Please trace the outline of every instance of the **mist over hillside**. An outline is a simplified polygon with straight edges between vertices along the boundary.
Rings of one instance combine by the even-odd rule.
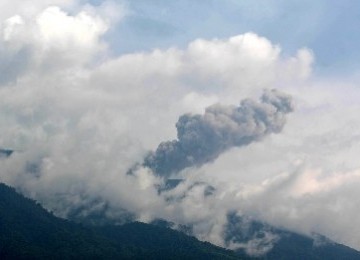
[[[269,254],[278,248],[301,244],[306,253],[313,252],[312,244],[322,244],[322,238],[360,250],[360,189],[360,141],[358,112],[360,108],[358,33],[360,4],[354,1],[329,2],[325,0],[293,2],[285,1],[242,1],[80,0],[40,0],[33,3],[17,0],[3,0],[0,6],[0,182],[13,187],[27,197],[36,201],[57,217],[86,225],[121,225],[132,222],[153,223],[160,220],[203,241],[225,248],[257,256]],[[287,237],[285,246],[281,237]]]
[[[244,247],[239,247],[235,252],[218,247],[206,242],[202,242],[193,237],[171,229],[165,226],[171,224],[164,221],[151,224],[135,222],[122,225],[106,225],[86,226],[57,218],[47,211],[34,201],[26,198],[16,192],[16,190],[0,183],[0,195],[2,199],[0,203],[0,259],[77,259],[82,258],[113,259],[239,259],[255,259],[248,255],[263,259],[359,259],[360,253],[345,246],[337,244],[321,236],[314,239],[286,231],[274,228],[268,225],[235,216],[229,216],[230,220],[227,235],[228,244],[242,243]],[[264,237],[268,238],[270,233],[277,238],[274,246],[269,243],[260,244]]]

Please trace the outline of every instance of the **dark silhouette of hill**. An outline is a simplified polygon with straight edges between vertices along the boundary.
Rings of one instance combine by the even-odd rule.
[[[0,259],[226,259],[250,259],[242,249],[235,252],[218,247],[206,242],[202,242],[181,232],[170,229],[166,221],[160,222],[156,225],[135,222],[119,226],[112,225],[100,226],[86,226],[56,217],[33,200],[26,198],[10,187],[0,183]],[[260,239],[269,232],[278,237],[271,250],[264,256],[255,259],[360,259],[360,253],[353,249],[333,242],[319,235],[316,239],[273,227],[269,225],[255,221],[248,221],[246,231],[237,229],[239,225],[244,226],[245,219],[234,215],[229,217],[229,223],[227,239],[239,243],[245,243],[255,238]]]
[[[244,217],[240,217],[233,214],[229,214],[227,231],[225,235],[227,241],[230,241],[245,244],[251,241],[264,241],[260,244],[263,248],[271,244],[271,248],[263,258],[272,260],[298,260],[309,259],[313,260],[317,259],[336,260],[353,260],[360,259],[360,252],[346,246],[336,243],[325,237],[319,234],[315,234],[311,237],[299,234],[283,229],[274,227],[274,226]],[[274,239],[268,243],[266,238],[270,234]],[[244,249],[238,249],[237,253],[244,253]]]
[[[42,208],[40,204],[19,194],[12,188],[0,183],[0,259],[242,259],[233,252],[196,239],[174,230],[142,223],[132,223],[121,226],[108,226],[100,228],[92,228],[73,223],[56,217]]]

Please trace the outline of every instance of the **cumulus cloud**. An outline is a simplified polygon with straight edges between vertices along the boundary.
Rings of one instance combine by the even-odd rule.
[[[12,1],[2,1],[0,4],[0,17],[2,21],[7,19],[15,15],[18,15],[28,17],[33,17],[43,10],[50,6],[60,6],[63,8],[74,8],[79,5],[79,1],[75,0],[40,0],[35,3],[31,1],[27,0],[24,1],[20,0],[16,0]]]
[[[313,230],[354,246],[358,245],[359,236],[349,236],[354,227],[360,227],[356,221],[358,214],[358,159],[360,138],[355,133],[359,126],[357,116],[359,95],[356,86],[346,86],[332,82],[305,82],[310,78],[314,58],[312,52],[303,48],[292,56],[283,57],[280,47],[252,32],[225,39],[196,39],[183,49],[175,48],[112,57],[103,36],[112,26],[111,20],[121,15],[108,19],[107,13],[117,8],[82,6],[74,1],[51,1],[52,8],[42,0],[29,15],[16,2],[12,8],[1,8],[0,63],[0,148],[16,150],[8,157],[0,157],[0,180],[18,188],[61,216],[87,217],[102,213],[109,219],[120,222],[124,215],[145,221],[162,218],[181,224],[192,224],[195,236],[224,246],[224,231],[229,211],[255,216],[271,223],[304,232]],[[159,193],[157,187],[164,185],[164,180],[146,167],[140,167],[131,175],[125,174],[129,168],[146,157],[148,151],[155,150],[162,141],[176,139],[174,143],[166,143],[178,153],[180,144],[194,159],[181,157],[183,161],[175,170],[183,169],[185,179],[173,189]],[[280,91],[288,93],[293,97],[297,110],[287,118],[287,125],[279,135],[262,136],[281,131],[284,123],[284,115],[291,111],[290,102]],[[265,92],[260,103],[247,99],[238,105],[241,98],[258,96],[264,88],[275,88],[281,90]],[[202,144],[204,129],[212,138],[209,143]],[[191,145],[208,149],[197,154]],[[178,136],[173,127],[180,115],[184,115],[178,122]],[[336,169],[335,173],[329,176],[329,168]]]
[[[98,17],[93,17],[85,12],[81,12],[74,16],[70,16],[58,7],[53,6],[46,9],[33,19],[27,19],[18,15],[9,18],[4,22],[2,30],[1,55],[5,57],[7,62],[3,65],[2,72],[2,82],[6,83],[4,76],[8,78],[12,75],[12,80],[17,79],[21,72],[42,70],[43,71],[56,70],[79,66],[86,64],[93,60],[95,55],[99,55],[104,49],[104,43],[99,40],[99,37],[105,33],[107,29],[107,25]]]
[[[355,190],[359,183],[359,177],[358,172],[341,172],[330,174],[322,173],[321,175],[312,169],[298,169],[298,171],[265,181],[261,186],[250,188],[251,192],[244,193],[240,192],[236,195],[242,205],[241,212],[249,212],[258,218],[266,221],[274,225],[288,228],[295,231],[309,235],[313,232],[318,232],[327,236],[339,242],[358,248],[358,238],[348,235],[354,228],[358,227],[359,222],[353,219],[356,214],[356,209],[351,209],[359,203],[358,199],[354,198],[356,192]]]
[[[262,95],[260,103],[249,99],[243,100],[238,107],[216,105],[206,108],[204,115],[194,115],[186,114],[181,116],[176,124],[178,140],[163,142],[158,146],[157,150],[149,155],[145,160],[144,165],[150,168],[156,173],[160,175],[169,175],[180,171],[185,168],[192,166],[200,166],[206,163],[214,160],[223,152],[233,147],[245,146],[255,141],[259,141],[268,134],[280,132],[284,125],[285,121],[285,115],[293,110],[290,97],[275,90],[267,91]]]

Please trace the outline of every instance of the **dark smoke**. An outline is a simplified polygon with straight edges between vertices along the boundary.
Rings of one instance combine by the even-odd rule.
[[[281,131],[285,122],[285,115],[293,110],[291,97],[276,90],[270,91],[265,91],[259,103],[248,98],[240,102],[240,106],[230,106],[214,105],[207,108],[204,115],[196,115],[186,114],[181,116],[176,124],[178,140],[169,141],[160,143],[156,151],[151,153],[145,158],[144,165],[150,168],[156,173],[160,175],[169,175],[180,171],[185,168],[193,166],[200,166],[215,159],[223,152],[233,147],[237,147],[247,145],[252,142],[260,140],[265,136],[271,133],[277,133]]]

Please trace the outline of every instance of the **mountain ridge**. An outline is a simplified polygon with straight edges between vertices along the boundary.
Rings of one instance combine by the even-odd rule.
[[[233,252],[196,239],[174,230],[137,222],[119,226],[108,226],[93,228],[55,217],[38,203],[19,194],[12,188],[0,183],[0,259],[128,259],[165,259],[192,259],[245,259]],[[152,244],[148,241],[157,242]]]
[[[308,237],[285,230],[276,228],[266,224],[234,215],[229,215],[229,225],[225,239],[228,244],[231,242],[245,245],[261,239],[267,234],[263,232],[271,232],[279,237],[271,249],[266,254],[253,257],[248,256],[248,251],[241,247],[233,251],[218,247],[207,242],[203,242],[176,230],[170,229],[171,225],[164,221],[157,221],[157,225],[134,222],[117,226],[113,225],[95,226],[85,225],[58,218],[46,210],[38,203],[18,193],[15,189],[0,183],[0,259],[151,259],[281,259],[286,260],[295,259],[360,259],[360,252],[348,247],[328,240],[320,235],[319,240],[323,239],[326,243],[315,245],[315,240]],[[246,232],[238,227],[247,225]]]

